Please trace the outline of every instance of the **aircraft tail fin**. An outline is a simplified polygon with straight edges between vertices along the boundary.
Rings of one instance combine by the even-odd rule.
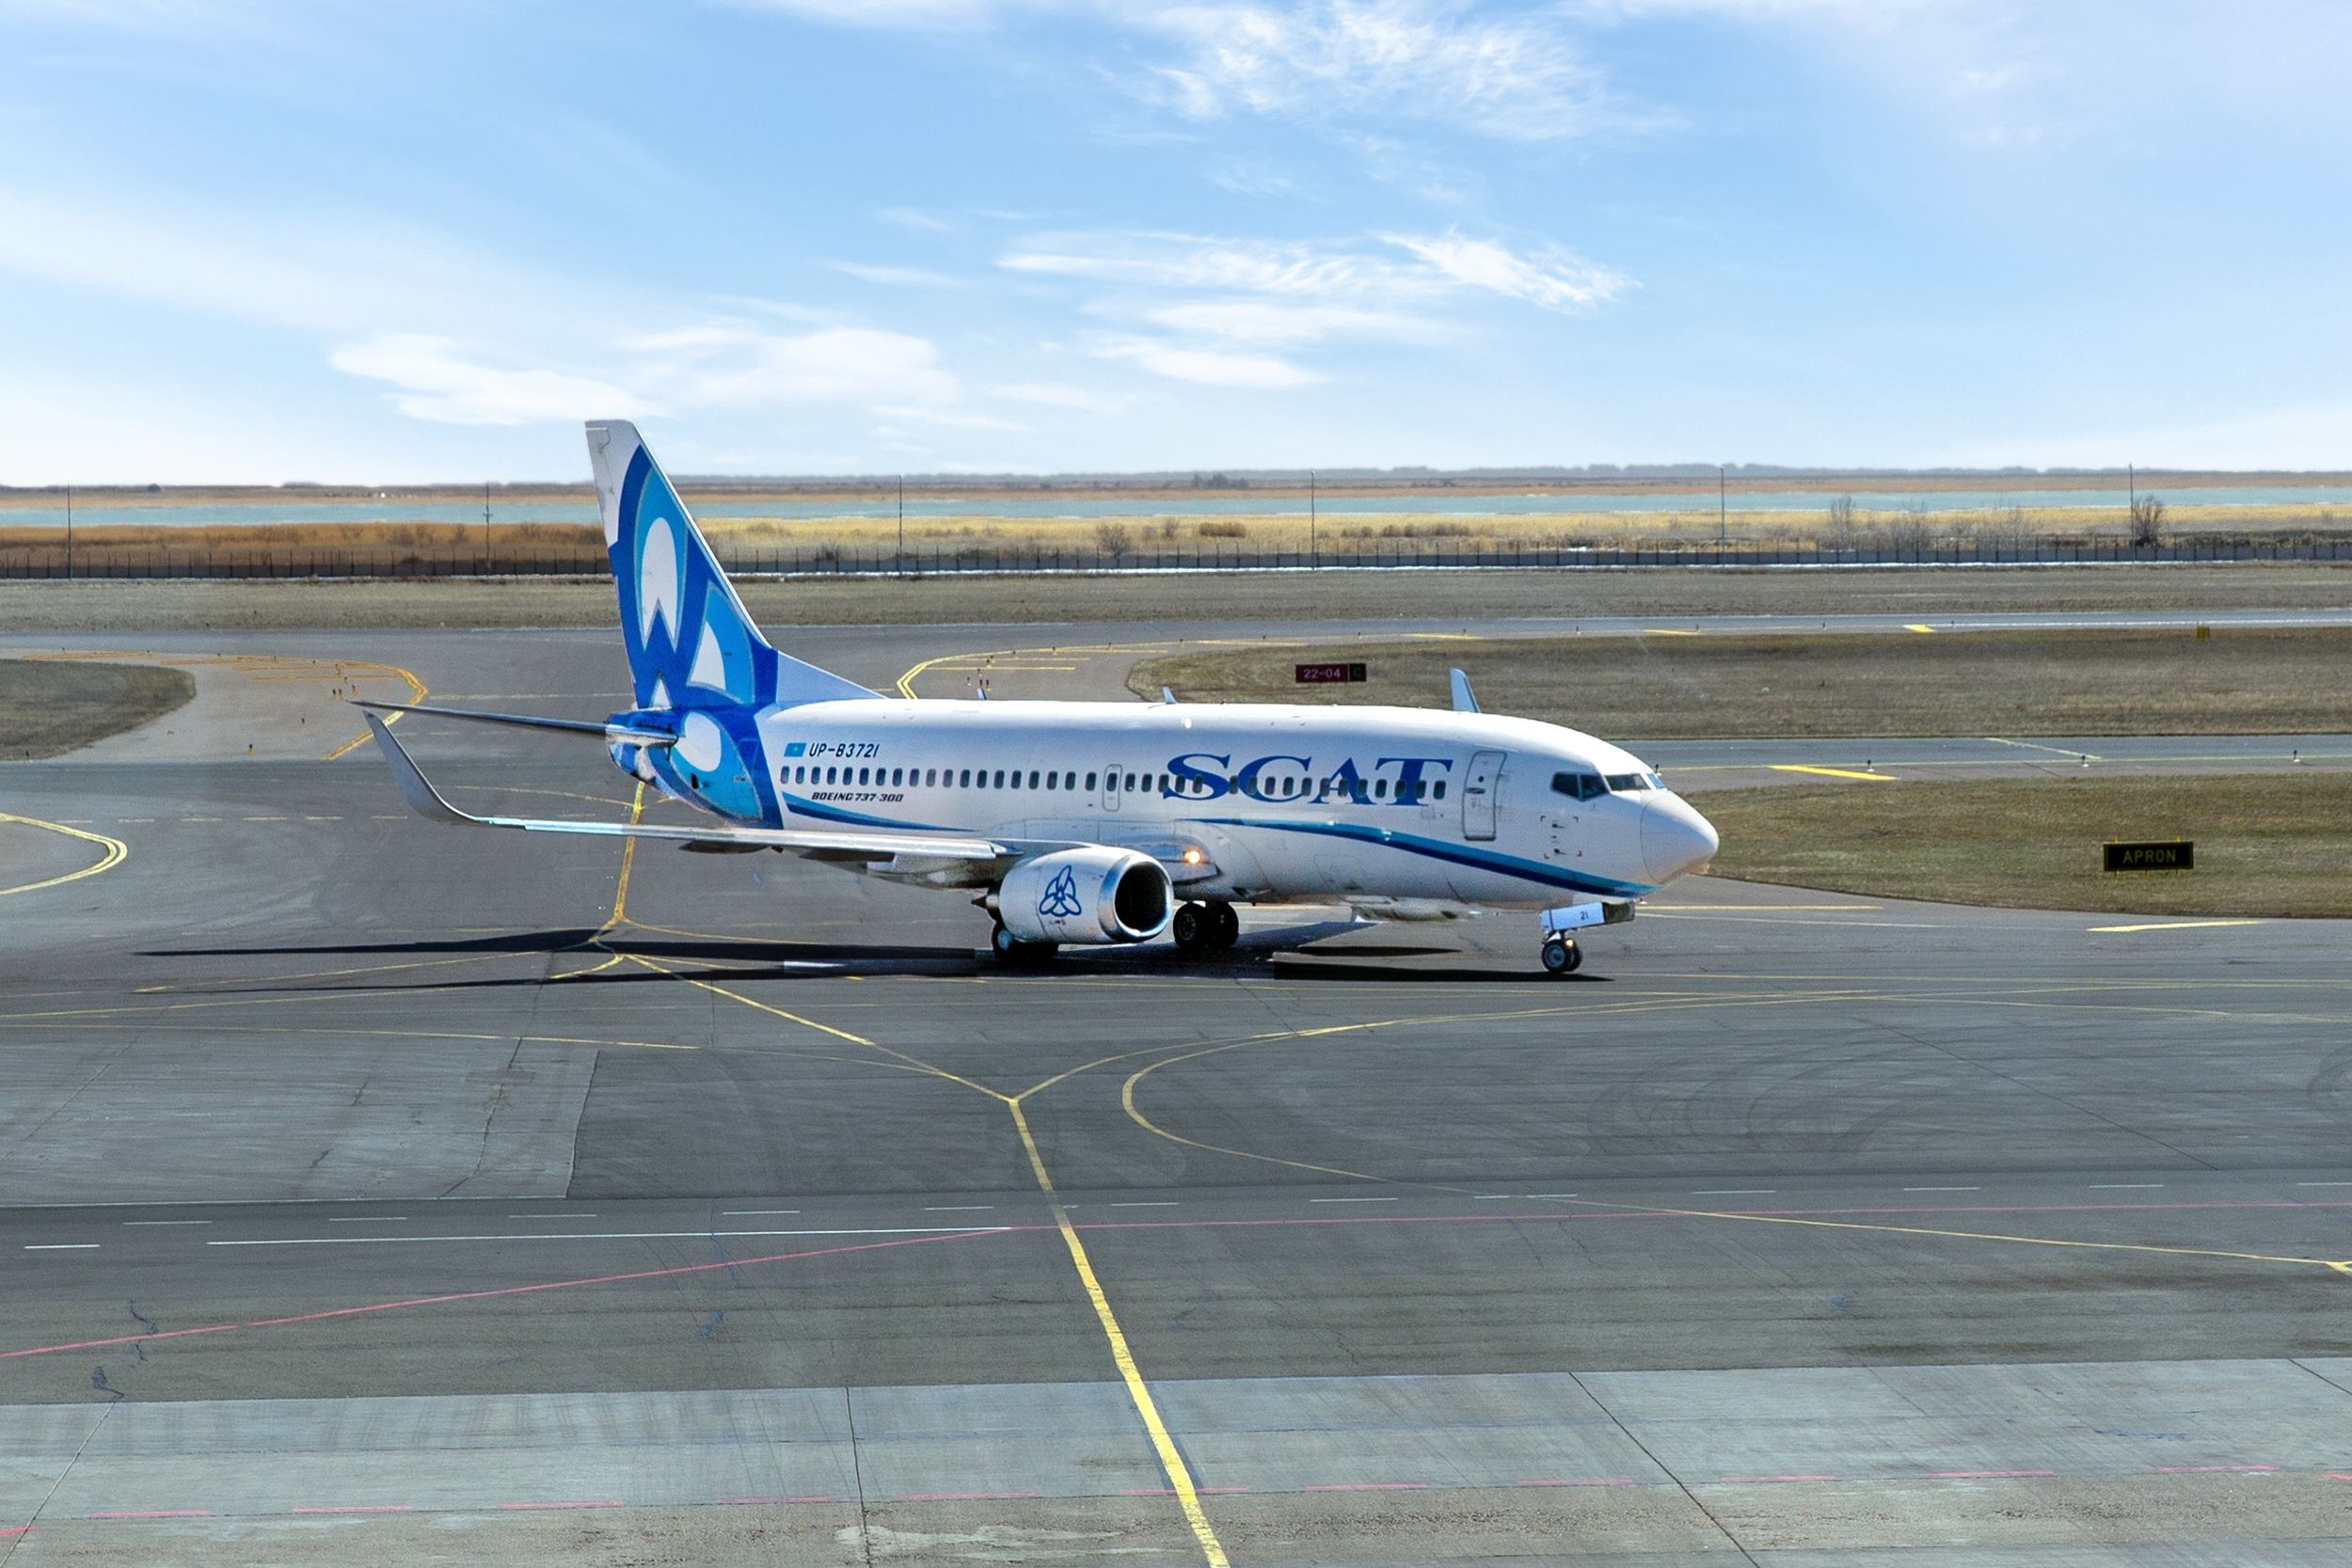
[[[647,709],[752,706],[879,695],[868,689],[774,650],[753,621],[690,514],[632,424],[623,420],[590,421],[585,428],[637,706]]]

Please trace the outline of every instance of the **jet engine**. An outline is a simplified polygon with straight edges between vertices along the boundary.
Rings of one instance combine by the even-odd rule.
[[[1017,863],[1007,874],[989,905],[1012,939],[1024,942],[1095,944],[1141,942],[1162,934],[1173,917],[1175,903],[1170,877],[1158,861],[1136,851],[1103,846],[1091,846],[1033,857]]]

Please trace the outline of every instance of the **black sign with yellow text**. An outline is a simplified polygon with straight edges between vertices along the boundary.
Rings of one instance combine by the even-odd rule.
[[[2188,841],[2140,843],[2108,843],[2104,846],[2104,868],[2107,873],[2192,870],[2194,864],[2193,843]]]

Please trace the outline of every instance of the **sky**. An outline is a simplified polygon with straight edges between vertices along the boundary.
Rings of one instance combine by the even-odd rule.
[[[759,0],[246,3],[242,0],[1,0],[0,484],[581,480],[581,419],[632,417],[674,472],[782,474],[1748,462],[1807,466],[2352,467],[2351,8],[2334,1],[1593,0],[1489,5],[1431,0]]]

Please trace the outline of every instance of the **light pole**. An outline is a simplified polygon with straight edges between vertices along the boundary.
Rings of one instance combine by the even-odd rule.
[[[484,531],[484,569],[485,576],[489,571],[491,557],[490,528],[491,522],[490,483],[485,482],[484,487],[484,505],[483,510]]]
[[[65,576],[70,580],[73,576],[72,560],[72,487],[69,483],[65,487]]]
[[[1316,536],[1317,511],[1316,474],[1314,470],[1310,470],[1310,525],[1311,570],[1319,567],[1319,551]]]
[[[904,480],[902,472],[898,478],[897,486],[898,565],[899,573],[903,576],[905,569],[904,516]]]
[[[1719,464],[1719,553],[1727,546],[1727,509],[1725,467]]]

